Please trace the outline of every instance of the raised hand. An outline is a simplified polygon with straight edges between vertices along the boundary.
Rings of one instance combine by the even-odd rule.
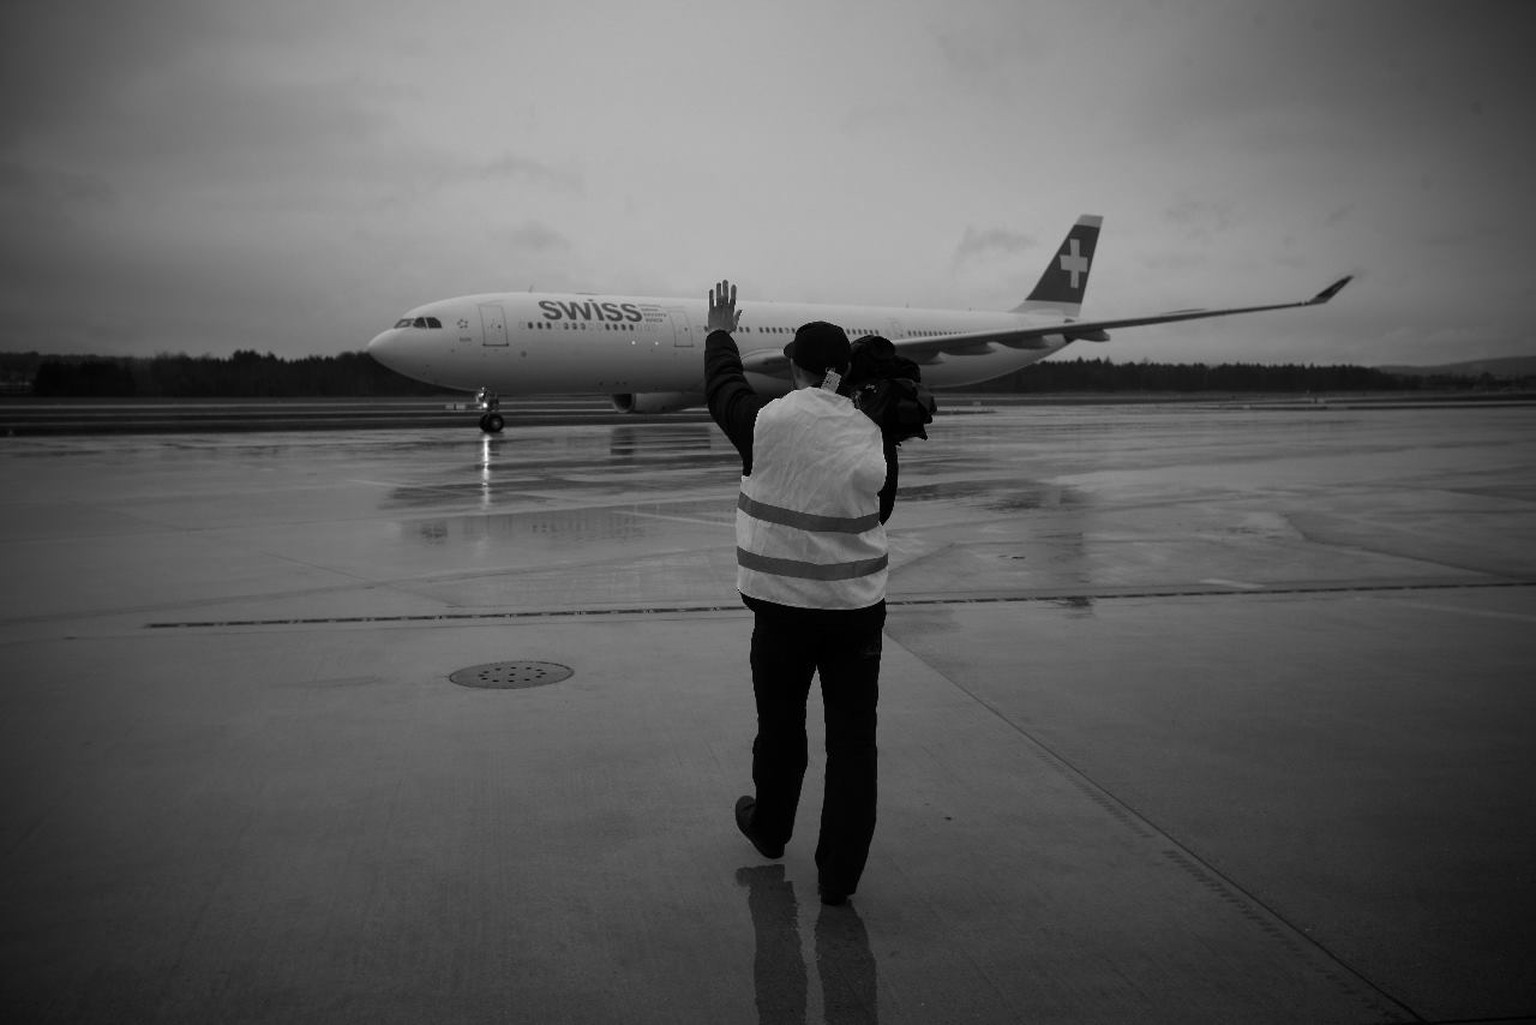
[[[740,312],[735,309],[737,294],[737,288],[726,280],[721,280],[718,285],[708,293],[708,307],[707,332],[719,330],[734,332],[739,324]]]

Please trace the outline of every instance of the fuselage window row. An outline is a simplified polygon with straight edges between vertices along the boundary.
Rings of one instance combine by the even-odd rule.
[[[627,331],[632,332],[638,329],[635,324],[619,324],[605,323],[602,328],[607,331]],[[545,330],[553,328],[553,323],[546,321],[529,321],[525,323],[528,330]],[[561,322],[562,329],[569,330],[588,330],[591,326],[583,323]]]
[[[441,328],[442,324],[437,317],[417,317],[413,318],[403,318],[393,325],[397,328]],[[793,334],[793,329],[788,327],[762,326],[743,326],[738,329],[742,333]],[[638,330],[639,325],[628,323],[617,324],[605,323],[602,328],[606,331],[622,331],[633,332]],[[526,328],[530,330],[552,330],[557,322],[543,321],[525,321]],[[904,337],[934,337],[950,333],[939,331],[908,331],[899,333]],[[590,330],[592,325],[580,322],[560,321],[559,326],[565,330]],[[851,336],[856,337],[879,333],[869,329],[855,328],[847,330]]]

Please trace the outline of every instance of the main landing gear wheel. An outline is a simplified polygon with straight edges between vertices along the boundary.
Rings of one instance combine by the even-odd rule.
[[[496,434],[501,432],[504,427],[504,418],[498,413],[488,413],[481,416],[479,421],[479,425],[482,431],[491,434]]]

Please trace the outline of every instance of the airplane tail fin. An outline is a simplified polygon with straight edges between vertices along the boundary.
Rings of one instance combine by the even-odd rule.
[[[1012,312],[1047,312],[1072,317],[1080,315],[1089,274],[1103,220],[1102,215],[1080,215],[1032,291]]]

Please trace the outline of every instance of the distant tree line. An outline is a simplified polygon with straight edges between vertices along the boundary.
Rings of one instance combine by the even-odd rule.
[[[1485,374],[1479,378],[1462,376],[1401,374],[1352,365],[1321,366],[1296,364],[1272,365],[1236,363],[1207,364],[1118,363],[1102,359],[1065,361],[1045,360],[970,390],[989,392],[1020,393],[1212,392],[1278,393],[1463,390],[1485,388],[1531,387],[1536,382],[1529,379],[1497,379]]]
[[[284,397],[351,397],[437,395],[445,389],[408,379],[384,367],[364,352],[349,352],[334,356],[313,356],[292,360],[244,349],[227,358],[179,355],[114,358],[93,357],[37,358],[32,373],[30,394],[41,397],[271,398]]]
[[[442,394],[443,389],[411,380],[384,367],[362,351],[289,360],[244,349],[227,358],[163,354],[153,357],[43,357],[36,353],[0,354],[0,386],[6,393],[53,397],[245,398],[415,396]],[[1350,365],[1320,366],[1308,365],[1116,363],[1105,359],[1044,361],[970,390],[1000,393],[1163,393],[1208,392],[1275,393],[1466,390],[1536,386],[1534,379],[1401,374]]]

